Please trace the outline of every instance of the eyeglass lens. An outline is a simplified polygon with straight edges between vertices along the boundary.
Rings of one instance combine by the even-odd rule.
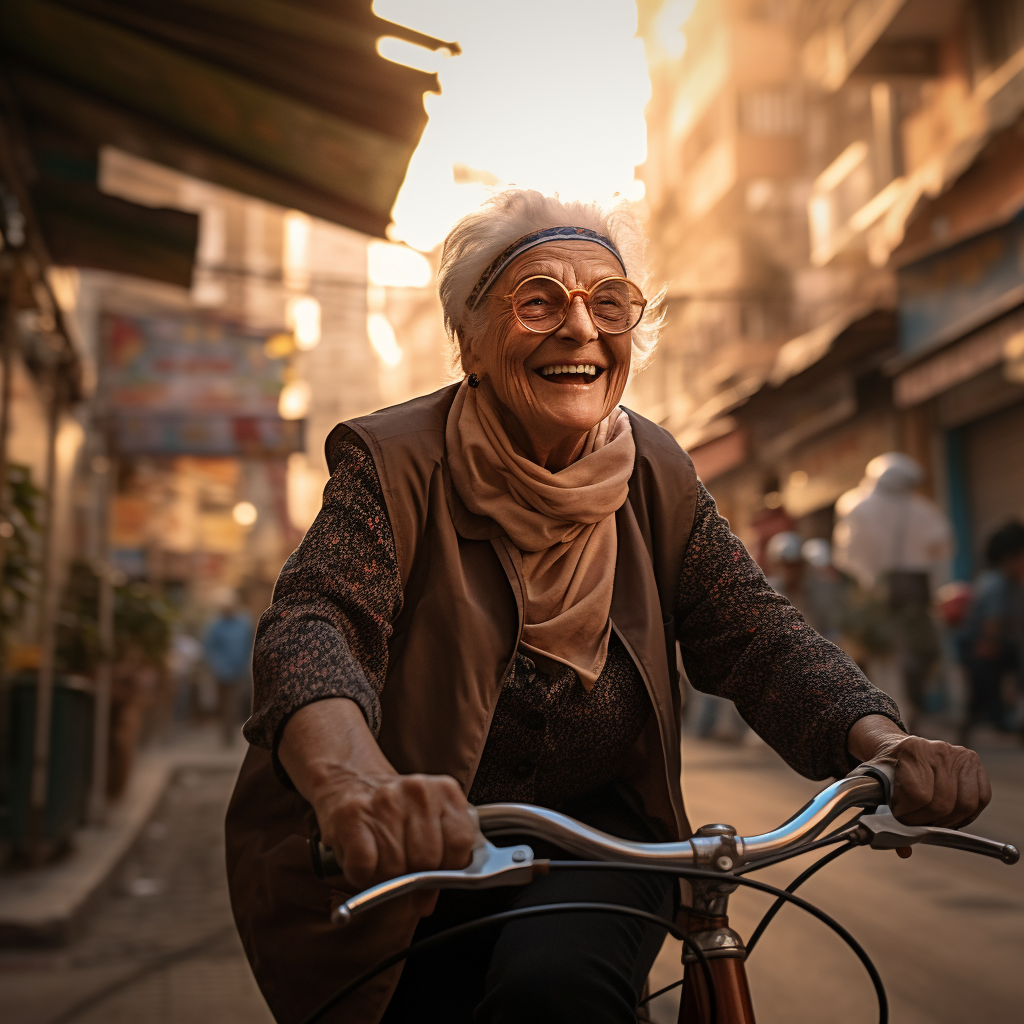
[[[513,307],[516,316],[526,328],[539,332],[556,329],[566,317],[570,299],[562,284],[551,278],[535,277],[522,282],[513,295]],[[598,284],[586,303],[598,329],[611,333],[621,333],[631,329],[640,321],[645,305],[642,293],[633,283],[623,280],[610,280]]]

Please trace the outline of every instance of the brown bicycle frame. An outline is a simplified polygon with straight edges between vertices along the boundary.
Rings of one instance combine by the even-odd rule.
[[[698,941],[706,955],[716,998],[718,1024],[755,1024],[755,1017],[745,967],[745,949],[741,945],[727,949],[713,949],[717,937],[724,935],[739,938],[728,926],[728,916],[708,918],[692,914],[691,920],[700,923],[701,927],[690,932],[690,937]],[[685,974],[681,997],[678,1024],[711,1024],[711,1014],[705,972],[694,956],[684,947]]]

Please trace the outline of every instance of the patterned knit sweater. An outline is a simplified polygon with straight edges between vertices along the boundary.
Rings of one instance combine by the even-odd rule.
[[[695,517],[676,592],[674,614],[685,672],[697,689],[733,700],[748,724],[798,772],[816,780],[844,774],[854,765],[846,751],[848,729],[862,716],[879,713],[899,723],[898,709],[891,699],[871,685],[847,655],[813,631],[787,600],[774,591],[700,484]],[[251,743],[272,750],[278,775],[288,783],[275,749],[288,718],[302,706],[324,698],[347,697],[358,704],[375,735],[380,725],[380,694],[386,679],[389,637],[402,597],[400,574],[387,511],[372,457],[355,439],[342,445],[340,462],[326,488],[321,512],[280,573],[272,604],[259,621],[254,648],[254,711],[243,732]],[[652,710],[642,679],[623,645],[613,634],[606,664],[595,686],[587,693],[571,669],[556,662],[537,663],[520,650],[501,690],[470,799],[475,803],[518,800],[555,808],[615,780]]]

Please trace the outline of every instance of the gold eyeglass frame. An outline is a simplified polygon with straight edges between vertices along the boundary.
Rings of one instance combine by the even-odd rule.
[[[521,326],[532,333],[549,334],[557,330],[563,325],[569,314],[574,300],[577,295],[583,298],[584,304],[595,328],[602,333],[616,335],[623,334],[633,330],[642,320],[648,301],[636,284],[621,276],[611,276],[601,279],[588,289],[569,289],[559,280],[548,275],[532,275],[517,284],[512,293],[501,296],[493,296],[511,302],[514,316]],[[550,281],[559,286],[567,297],[565,313],[555,326],[538,329],[524,322],[516,310],[514,302],[515,296],[521,288],[529,282],[536,280]],[[590,305],[590,301],[595,291],[603,285],[610,282],[623,282],[636,291],[642,300],[639,317],[630,326],[619,331],[607,330],[599,325]]]

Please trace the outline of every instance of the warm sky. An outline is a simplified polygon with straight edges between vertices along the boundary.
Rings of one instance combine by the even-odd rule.
[[[643,198],[643,184],[634,180],[634,167],[646,158],[646,132],[643,109],[651,92],[642,42],[638,37],[635,0],[377,0],[372,8],[380,16],[461,45],[462,55],[446,59],[416,47],[412,60],[439,74],[443,94],[425,96],[429,121],[393,210],[393,237],[425,252],[440,243],[454,221],[484,200],[488,187],[479,180],[530,187],[569,198],[609,199],[617,192],[630,199]],[[380,50],[390,57],[400,51],[400,45],[383,41]]]

